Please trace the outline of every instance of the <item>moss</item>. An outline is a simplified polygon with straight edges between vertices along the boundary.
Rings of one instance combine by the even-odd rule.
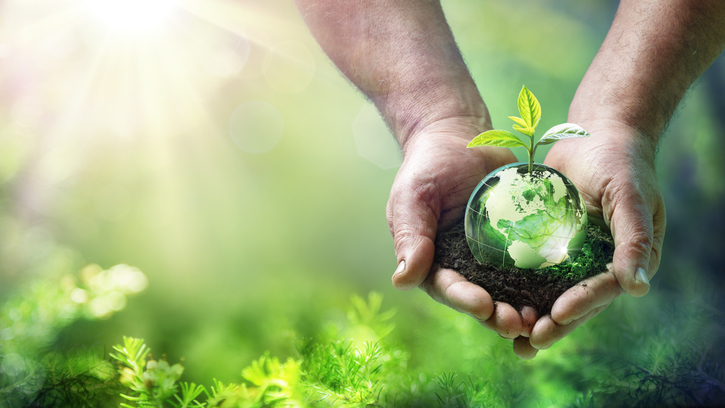
[[[590,226],[587,232],[587,240],[584,244],[580,253],[572,262],[560,264],[532,271],[538,273],[552,274],[558,276],[567,281],[578,281],[594,275],[607,269],[606,265],[611,262],[613,254],[611,243],[607,241],[608,236],[597,226]]]

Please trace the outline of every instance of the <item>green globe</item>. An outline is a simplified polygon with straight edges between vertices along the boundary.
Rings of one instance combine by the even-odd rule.
[[[485,261],[503,267],[514,266],[527,269],[541,268],[573,260],[580,251],[586,238],[587,213],[582,197],[571,181],[559,171],[544,165],[534,164],[529,174],[528,163],[513,163],[497,169],[484,178],[473,191],[468,203],[465,216],[465,231],[468,244],[476,260],[481,263]]]

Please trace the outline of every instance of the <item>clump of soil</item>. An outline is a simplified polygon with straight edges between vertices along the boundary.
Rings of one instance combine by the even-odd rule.
[[[519,311],[525,306],[530,306],[537,310],[540,316],[549,314],[555,300],[568,289],[583,279],[605,271],[608,263],[613,262],[614,244],[611,236],[598,227],[589,225],[587,232],[587,239],[581,252],[572,263],[562,264],[540,269],[522,269],[514,267],[502,268],[486,263],[481,264],[476,261],[467,244],[463,221],[447,231],[439,232],[436,238],[436,247],[435,260],[441,267],[456,270],[470,281],[484,288],[494,300],[508,303]]]

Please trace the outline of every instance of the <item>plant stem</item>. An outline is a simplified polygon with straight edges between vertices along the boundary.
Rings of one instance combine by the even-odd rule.
[[[534,155],[535,152],[534,137],[532,134],[530,137],[530,148],[528,149],[529,159],[528,172],[531,173],[532,171]]]

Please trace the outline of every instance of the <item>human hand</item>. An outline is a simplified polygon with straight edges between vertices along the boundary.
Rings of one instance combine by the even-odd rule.
[[[395,250],[399,265],[392,278],[395,288],[406,290],[419,286],[435,300],[463,313],[470,315],[505,338],[513,339],[523,335],[528,336],[538,317],[532,308],[526,308],[519,313],[509,304],[501,302],[494,303],[490,295],[481,287],[468,281],[454,270],[441,268],[433,264],[435,249],[434,245],[437,229],[445,230],[461,219],[471,192],[485,175],[503,165],[517,161],[515,157],[508,148],[491,147],[467,149],[466,145],[476,135],[491,128],[486,123],[472,118],[450,118],[435,122],[408,139],[404,147],[404,160],[393,185],[387,207],[387,217],[390,230],[394,238]]]
[[[529,354],[547,348],[602,311],[617,297],[624,292],[636,297],[645,295],[650,289],[649,281],[656,272],[659,265],[665,229],[665,209],[654,169],[656,143],[632,127],[611,120],[578,123],[593,135],[588,138],[556,142],[549,152],[544,163],[561,171],[571,179],[580,191],[586,204],[590,222],[603,226],[611,231],[615,242],[614,260],[609,269],[574,286],[559,297],[552,307],[551,314],[541,317],[536,323],[527,342],[523,339],[518,339],[520,353]]]

